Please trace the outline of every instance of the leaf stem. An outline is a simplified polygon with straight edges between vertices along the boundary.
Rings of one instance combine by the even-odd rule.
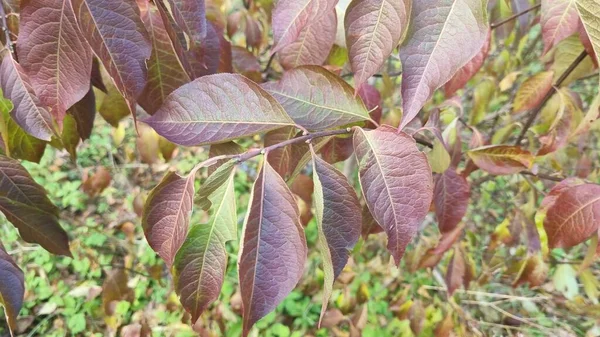
[[[506,23],[511,21],[529,12],[541,7],[541,3],[535,5],[520,12],[514,14],[496,23],[494,23],[490,24],[490,29],[495,29],[505,24]]]
[[[536,119],[542,108],[545,104],[554,94],[556,90],[550,90],[543,99],[541,103],[535,108],[529,116],[514,145],[519,145],[523,139],[526,133]],[[559,78],[553,86],[559,88],[566,79],[583,60],[587,55],[587,53],[584,49],[580,54],[569,66],[562,74]]]

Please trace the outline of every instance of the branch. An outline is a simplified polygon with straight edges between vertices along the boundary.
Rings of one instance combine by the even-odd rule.
[[[528,171],[523,171],[519,174],[536,177],[540,179],[552,181],[559,182],[565,179],[565,177],[555,176],[540,173],[536,174],[532,172]]]
[[[6,41],[6,45],[11,53],[13,55],[14,55],[14,51],[13,46],[11,40],[10,33],[6,19],[6,15],[4,10],[3,1],[0,1],[0,15],[1,25],[0,29],[4,32]]]
[[[490,29],[495,29],[505,24],[506,23],[511,21],[529,12],[541,7],[541,3],[533,6],[518,13],[516,13],[503,20],[496,23],[494,23],[490,24]]]
[[[555,94],[555,90],[550,90],[543,99],[542,101],[531,113],[515,143],[515,145],[519,145],[523,139],[526,133],[537,117],[545,103]],[[554,85],[554,87],[560,87],[561,85],[566,79],[583,60],[587,55],[587,53],[584,49],[580,54],[561,75]]]

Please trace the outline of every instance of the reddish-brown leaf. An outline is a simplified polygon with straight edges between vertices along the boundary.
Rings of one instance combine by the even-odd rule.
[[[76,19],[70,0],[27,0],[21,2],[19,41],[17,48],[19,59],[23,68],[27,73],[41,102],[49,108],[60,127],[67,110],[86,95],[90,87],[90,75],[92,64],[92,53],[77,25]]]
[[[77,128],[77,132],[79,136],[82,140],[88,139],[91,134],[96,114],[96,104],[95,95],[93,90],[90,86],[88,93],[79,101],[66,111],[70,115],[75,119]]]
[[[355,192],[348,182],[346,177],[334,167],[313,153],[313,177],[315,190],[314,204],[318,228],[318,247],[323,257],[324,275],[325,281],[321,314],[319,324],[323,318],[331,295],[334,281],[338,277],[348,261],[349,253],[358,241],[361,233],[361,208]]]
[[[382,117],[382,101],[380,92],[373,86],[369,84],[365,83],[359,87],[357,93],[362,99],[364,103],[368,110],[372,120],[379,123]]]
[[[272,52],[277,52],[288,45],[297,40],[303,29],[307,26],[322,19],[326,15],[332,12],[338,0],[279,0],[276,4],[273,10],[272,25],[274,44]]]
[[[402,36],[406,33],[410,16],[412,0],[353,0],[346,10],[344,22],[346,37],[346,44],[348,49],[351,66],[354,73],[355,87],[358,88],[377,72],[398,45]]]
[[[542,0],[541,5],[541,14],[542,36],[544,44],[544,49],[543,54],[545,54],[554,46],[564,39],[578,32],[580,25],[580,21],[575,0]]]
[[[457,71],[451,79],[444,85],[444,90],[446,97],[452,96],[458,90],[464,87],[467,83],[480,69],[483,65],[488,55],[490,49],[491,43],[491,29],[488,31],[486,40],[478,54],[475,55],[470,61]]]
[[[11,100],[14,106],[11,115],[14,121],[25,131],[29,134],[41,140],[50,141],[52,135],[55,134],[51,115],[45,106],[43,106],[35,94],[29,78],[19,64],[11,57],[10,53],[4,53],[0,67],[0,87],[5,97]]]
[[[303,28],[296,40],[280,50],[278,53],[279,60],[281,64],[285,69],[289,69],[303,65],[322,65],[327,58],[335,40],[337,29],[337,15],[334,8],[330,13],[326,15],[321,19],[310,24]]]
[[[533,76],[526,80],[519,88],[515,96],[513,104],[513,113],[517,113],[534,108],[541,104],[544,98],[549,91],[552,90],[552,84],[554,73],[553,71],[544,71]]]
[[[458,174],[452,169],[448,169],[443,173],[436,176],[434,180],[434,199],[435,211],[439,229],[443,233],[451,231],[458,225],[464,216],[468,206],[470,194],[470,186],[466,179]]]
[[[243,336],[246,337],[254,323],[276,308],[279,303],[291,292],[300,279],[303,273],[307,250],[303,229],[299,220],[299,212],[294,198],[281,176],[265,161],[254,186],[245,223],[238,265],[239,273],[239,282],[242,296],[243,308]]]
[[[448,265],[446,274],[445,279],[448,290],[448,294],[451,295],[455,292],[454,291],[461,287],[467,288],[471,278],[472,277],[470,267],[467,262],[462,249],[455,245],[454,253]]]
[[[405,45],[401,48],[400,52],[403,68],[402,90],[403,104],[403,115],[399,130],[403,128],[412,121],[436,89],[445,84],[461,68],[466,64],[480,51],[486,40],[488,29],[486,3],[479,0],[448,1],[444,0],[421,0],[413,2],[411,18],[411,28]]]
[[[24,276],[22,271],[7,252],[0,241],[0,304],[4,306],[4,310],[9,329],[13,333],[17,327],[17,317],[21,309],[23,302],[25,289],[24,284]]]
[[[575,186],[561,188],[562,191],[556,196],[549,196],[556,199],[548,206],[544,223],[544,227],[548,236],[548,245],[552,248],[569,248],[585,241],[593,234],[597,232],[600,224],[600,185],[592,184],[583,184]]]
[[[194,184],[196,168],[188,176],[183,177],[173,172],[168,172],[161,181],[150,193],[145,203],[142,219],[142,224],[146,238],[153,250],[155,250],[168,266],[172,265],[176,254],[186,238],[193,206],[193,199],[195,191]]]
[[[277,172],[286,180],[290,172],[290,168],[289,165],[291,161],[292,151],[292,145],[288,145],[276,149],[269,152],[269,155],[267,159],[272,167]],[[268,132],[264,138],[264,145],[265,147],[277,144],[286,141],[295,137],[298,132],[295,127],[285,127]]]
[[[17,161],[4,156],[0,156],[0,210],[13,225],[17,227],[22,238],[27,242],[39,244],[51,253],[66,256],[71,256],[68,237],[66,233],[61,227],[58,220],[58,209],[48,198],[45,190],[41,185],[37,184],[21,164]]]
[[[359,176],[364,197],[373,216],[386,231],[388,238],[388,248],[398,265],[407,246],[416,234],[418,227],[428,212],[432,200],[433,188],[432,174],[425,155],[417,148],[416,143],[411,137],[404,133],[397,133],[390,127],[384,126],[375,130],[369,131],[357,128],[354,134],[354,145],[359,167]]]
[[[107,316],[113,315],[115,310],[114,301],[128,300],[132,300],[133,292],[128,286],[128,275],[124,268],[116,268],[108,272],[102,286],[102,300],[104,311]]]
[[[517,146],[501,145],[490,145],[481,147],[471,150],[467,153],[471,159],[478,167],[491,174],[498,175],[505,175],[517,173],[530,168],[533,164],[533,155],[528,151]]]
[[[81,31],[111,77],[116,86],[126,100],[135,120],[136,112],[135,105],[137,97],[141,94],[145,86],[147,77],[146,61],[151,55],[151,46],[147,32],[141,20],[138,5],[132,0],[72,0],[73,6]]]

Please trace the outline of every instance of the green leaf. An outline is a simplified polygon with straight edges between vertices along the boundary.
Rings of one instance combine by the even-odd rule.
[[[237,236],[237,219],[236,206],[233,182],[234,172],[232,169],[224,184],[217,188],[209,197],[212,204],[212,214],[208,223],[193,225],[186,239],[175,257],[173,268],[173,274],[176,291],[179,295],[183,306],[191,313],[192,323],[196,321],[205,309],[218,298],[222,287],[227,265],[227,253],[225,243],[231,240],[235,240]]]
[[[576,0],[578,12],[591,42],[596,57],[598,61],[596,64],[600,64],[600,11],[597,9],[600,8],[600,0]]]

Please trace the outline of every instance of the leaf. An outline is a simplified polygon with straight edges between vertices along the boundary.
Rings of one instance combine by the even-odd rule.
[[[200,189],[197,193],[196,202],[202,209],[207,210],[212,207],[212,202],[210,196],[218,189],[225,184],[227,180],[234,170],[237,163],[236,159],[231,159],[222,164],[212,173],[207,178],[202,185]]]
[[[26,242],[38,244],[51,253],[71,257],[67,235],[58,222],[58,208],[50,202],[43,187],[37,184],[21,164],[17,161],[4,156],[0,156],[0,201],[0,210],[13,225],[18,229],[21,236]]]
[[[348,182],[346,177],[333,166],[320,158],[313,151],[313,179],[315,188],[314,199],[315,212],[318,228],[318,246],[322,256],[325,282],[320,320],[319,325],[326,311],[329,300],[331,296],[334,281],[340,274],[348,260],[349,253],[358,241],[361,233],[361,207],[355,192]]]
[[[543,71],[545,72],[540,72],[524,81],[517,91],[513,104],[513,113],[517,113],[535,108],[544,101],[544,98],[552,88],[552,83],[554,74],[553,71]]]
[[[533,155],[528,151],[517,146],[501,145],[490,145],[481,147],[468,151],[467,153],[470,158],[478,167],[491,174],[496,175],[507,175],[517,173],[530,168],[533,164]]]
[[[596,64],[600,64],[600,12],[597,10],[600,5],[600,0],[575,0],[577,4],[577,8],[584,27],[586,31],[594,51],[597,60]]]
[[[240,154],[244,152],[244,148],[238,144],[232,141],[216,144],[210,145],[209,154],[209,158],[222,155],[233,155]],[[229,159],[223,159],[218,161],[214,164],[208,167],[207,171],[209,176],[214,172],[221,166],[225,163],[229,161]]]
[[[348,7],[345,14],[344,23],[346,38],[346,45],[348,49],[356,89],[363,84],[374,74],[378,71],[394,50],[407,30],[410,16],[412,0],[353,0]]]
[[[52,115],[61,127],[67,110],[86,95],[90,86],[90,76],[92,65],[92,53],[77,25],[75,14],[69,0],[28,0],[21,3],[19,39],[17,50],[22,67],[28,75],[41,103],[49,107]]]
[[[357,92],[363,101],[368,110],[372,120],[379,123],[382,117],[382,100],[381,95],[377,89],[373,86],[365,83],[359,87],[358,92]]]
[[[191,80],[184,69],[177,56],[174,49],[157,8],[152,4],[145,2],[141,8],[141,18],[150,36],[150,40],[152,44],[152,51],[148,65],[148,80],[144,89],[139,98],[140,105],[151,115],[157,111],[170,93]],[[191,3],[204,1],[187,1]]]
[[[0,242],[0,281],[0,303],[4,307],[4,311],[6,316],[6,320],[12,336],[17,328],[17,317],[21,309],[23,304],[25,288],[24,285],[24,275],[22,271],[17,265],[12,258],[6,251],[2,244]]]
[[[240,75],[232,74],[217,74],[199,78],[173,91],[166,99],[162,107],[152,116],[144,121],[152,127],[161,135],[170,141],[179,145],[190,146],[226,141],[287,126],[294,126],[293,122],[278,102],[255,83]]]
[[[288,178],[288,182],[293,182],[295,179],[302,171],[305,167],[311,160],[311,153],[308,144],[302,142],[292,144],[292,152],[290,165],[289,165],[291,173]],[[316,153],[318,153],[333,137],[322,137],[311,141],[311,142]]]
[[[421,0],[413,2],[411,28],[412,33],[407,38],[407,43],[399,50],[403,68],[402,92],[403,104],[403,115],[399,130],[404,128],[417,114],[436,89],[445,84],[455,73],[472,59],[482,48],[486,40],[488,29],[486,9],[487,1],[477,0],[459,0],[455,1],[439,0]]]
[[[446,171],[450,167],[451,161],[450,155],[444,144],[440,139],[436,138],[433,143],[433,149],[427,153],[427,158],[433,172],[438,173],[442,173]]]
[[[82,185],[82,190],[91,197],[95,197],[101,193],[109,186],[112,179],[110,172],[107,168],[103,166],[99,166],[94,173],[87,178]]]
[[[124,268],[115,268],[108,272],[102,286],[102,301],[105,315],[112,316],[115,312],[113,304],[114,301],[131,300],[133,296],[133,291],[127,285],[129,277]]]
[[[548,267],[544,260],[541,252],[537,252],[539,253],[532,254],[528,256],[519,274],[513,283],[513,287],[516,287],[522,284],[527,283],[529,284],[529,287],[534,287],[541,286],[547,277],[548,271]]]
[[[446,274],[445,279],[448,290],[448,294],[451,296],[456,290],[462,286],[465,288],[467,288],[473,275],[472,274],[471,269],[467,262],[462,249],[455,245],[454,253],[449,263]]]
[[[151,164],[156,164],[159,160],[159,139],[160,137],[153,129],[147,125],[142,124],[137,127],[138,131],[138,137],[136,137],[136,145],[138,152],[141,163]]]
[[[12,118],[10,114],[13,108],[12,102],[2,97],[2,91],[0,88],[0,111],[1,115],[0,132],[4,146],[4,152],[10,157],[16,159],[22,159],[34,162],[39,162],[44,152],[47,143],[26,133]]]
[[[553,194],[551,198],[557,198],[552,202],[545,201],[550,204],[547,209],[544,221],[544,228],[548,236],[548,244],[550,248],[569,248],[589,239],[591,235],[598,231],[600,215],[600,185],[592,184],[580,184],[582,185],[572,186],[560,191],[557,197]]]
[[[561,264],[557,266],[553,276],[553,281],[555,289],[563,294],[566,298],[570,300],[579,294],[578,283],[576,277],[576,272],[574,268],[570,265],[566,264]]]
[[[556,45],[552,64],[550,68],[554,73],[553,81],[556,82],[560,77],[573,63],[584,50],[584,47],[577,36],[571,36],[564,39]],[[561,86],[564,87],[576,80],[588,75],[593,71],[594,65],[591,57],[585,57],[562,82]]]
[[[109,74],[117,88],[126,100],[135,122],[136,114],[135,103],[145,86],[147,78],[146,61],[151,55],[151,45],[143,23],[140,18],[139,9],[134,0],[72,0],[73,6],[81,31]]]
[[[192,316],[192,323],[196,322],[205,309],[218,298],[223,282],[227,266],[227,259],[226,242],[237,238],[237,218],[235,197],[233,185],[233,171],[232,169],[224,184],[219,187],[209,196],[214,211],[207,224],[196,224],[192,226],[186,239],[175,257],[173,268],[173,273],[175,288],[181,300],[182,304]]]
[[[538,151],[537,156],[544,155],[559,150],[568,144],[568,138],[572,128],[571,123],[577,112],[580,113],[579,108],[568,90],[562,88],[557,90],[558,95],[560,102],[560,106],[554,120],[550,126],[546,135],[540,137],[539,139],[542,146]]]
[[[453,230],[460,222],[464,216],[468,206],[470,195],[470,188],[469,184],[465,178],[458,174],[452,169],[447,169],[444,173],[437,175],[434,180],[434,198],[435,212],[440,232],[445,233]]]
[[[154,251],[171,267],[177,252],[185,240],[187,233],[193,206],[194,186],[195,174],[198,169],[194,169],[185,178],[173,172],[168,172],[161,181],[150,193],[147,198],[142,217],[142,224],[147,241]]]
[[[315,66],[302,66],[285,72],[279,81],[267,83],[263,87],[277,99],[295,122],[307,129],[312,131],[323,130],[368,120],[369,118],[368,112],[362,100],[354,95],[354,90],[339,77],[321,67]]]
[[[481,68],[487,58],[491,45],[491,29],[487,32],[487,37],[481,49],[472,59],[456,72],[452,78],[444,85],[444,90],[446,97],[450,97],[456,93],[456,91],[464,87],[467,83]]]
[[[102,100],[98,111],[103,118],[111,125],[116,128],[119,126],[119,122],[130,114],[130,108],[127,102],[120,93],[115,86],[111,82],[106,84],[107,93]]]
[[[297,39],[279,51],[278,54],[280,64],[286,69],[294,68],[303,65],[321,65],[326,61],[330,51],[335,41],[337,29],[337,16],[335,8],[319,20],[313,22],[302,29]]]
[[[267,159],[274,170],[278,173],[285,179],[286,179],[290,172],[290,165],[292,153],[292,145],[287,145],[274,150],[270,151]],[[264,138],[264,146],[266,147],[286,141],[295,137],[298,132],[295,127],[286,127],[274,130],[267,133]]]
[[[82,140],[89,139],[92,131],[96,114],[96,104],[94,92],[91,86],[86,95],[79,101],[66,111],[67,113],[73,117],[76,122],[78,135],[80,136]]]
[[[302,276],[307,252],[306,240],[299,219],[299,212],[294,198],[284,181],[270,165],[266,160],[253,188],[251,201],[245,221],[238,265],[240,290],[242,295],[243,313],[243,331],[242,336],[246,337],[254,323],[276,308],[279,303],[291,292]]]
[[[200,44],[207,35],[207,26],[205,1],[201,0],[168,0],[173,17],[175,21],[187,35],[192,44]]]
[[[274,44],[272,51],[274,53],[279,51],[288,45],[297,40],[303,29],[307,26],[322,19],[326,15],[332,12],[338,0],[279,0],[276,4],[273,10],[272,21],[272,25]]]
[[[77,130],[77,125],[75,119],[70,115],[65,115],[65,118],[63,120],[63,127],[60,140],[59,139],[60,144],[59,145],[65,149],[69,154],[72,161],[77,159],[76,149],[80,141],[80,137]]]
[[[576,0],[543,0],[541,3],[541,14],[542,36],[544,44],[544,49],[543,54],[545,54],[554,46],[564,39],[578,32],[580,21],[576,6]]]
[[[344,136],[338,136],[333,138],[322,147],[320,152],[324,160],[329,163],[332,164],[339,162],[344,161],[350,157],[354,151],[351,137]]]
[[[232,65],[234,72],[239,73],[258,83],[262,82],[261,67],[258,60],[254,54],[250,53],[247,49],[237,46],[232,46]]]
[[[430,169],[425,155],[419,151],[414,140],[404,133],[396,133],[390,126],[384,126],[375,130],[367,131],[360,129],[356,129],[354,135],[354,146],[359,168],[359,177],[364,197],[371,213],[376,220],[386,231],[388,238],[388,248],[398,265],[407,246],[416,234],[418,227],[428,212],[432,199],[433,183]]]
[[[27,133],[41,140],[50,141],[51,137],[54,133],[52,125],[52,118],[49,112],[41,103],[35,94],[30,81],[28,77],[19,64],[14,61],[9,53],[5,53],[0,66],[0,85],[5,97],[11,100],[14,105],[11,115],[16,123]]]

